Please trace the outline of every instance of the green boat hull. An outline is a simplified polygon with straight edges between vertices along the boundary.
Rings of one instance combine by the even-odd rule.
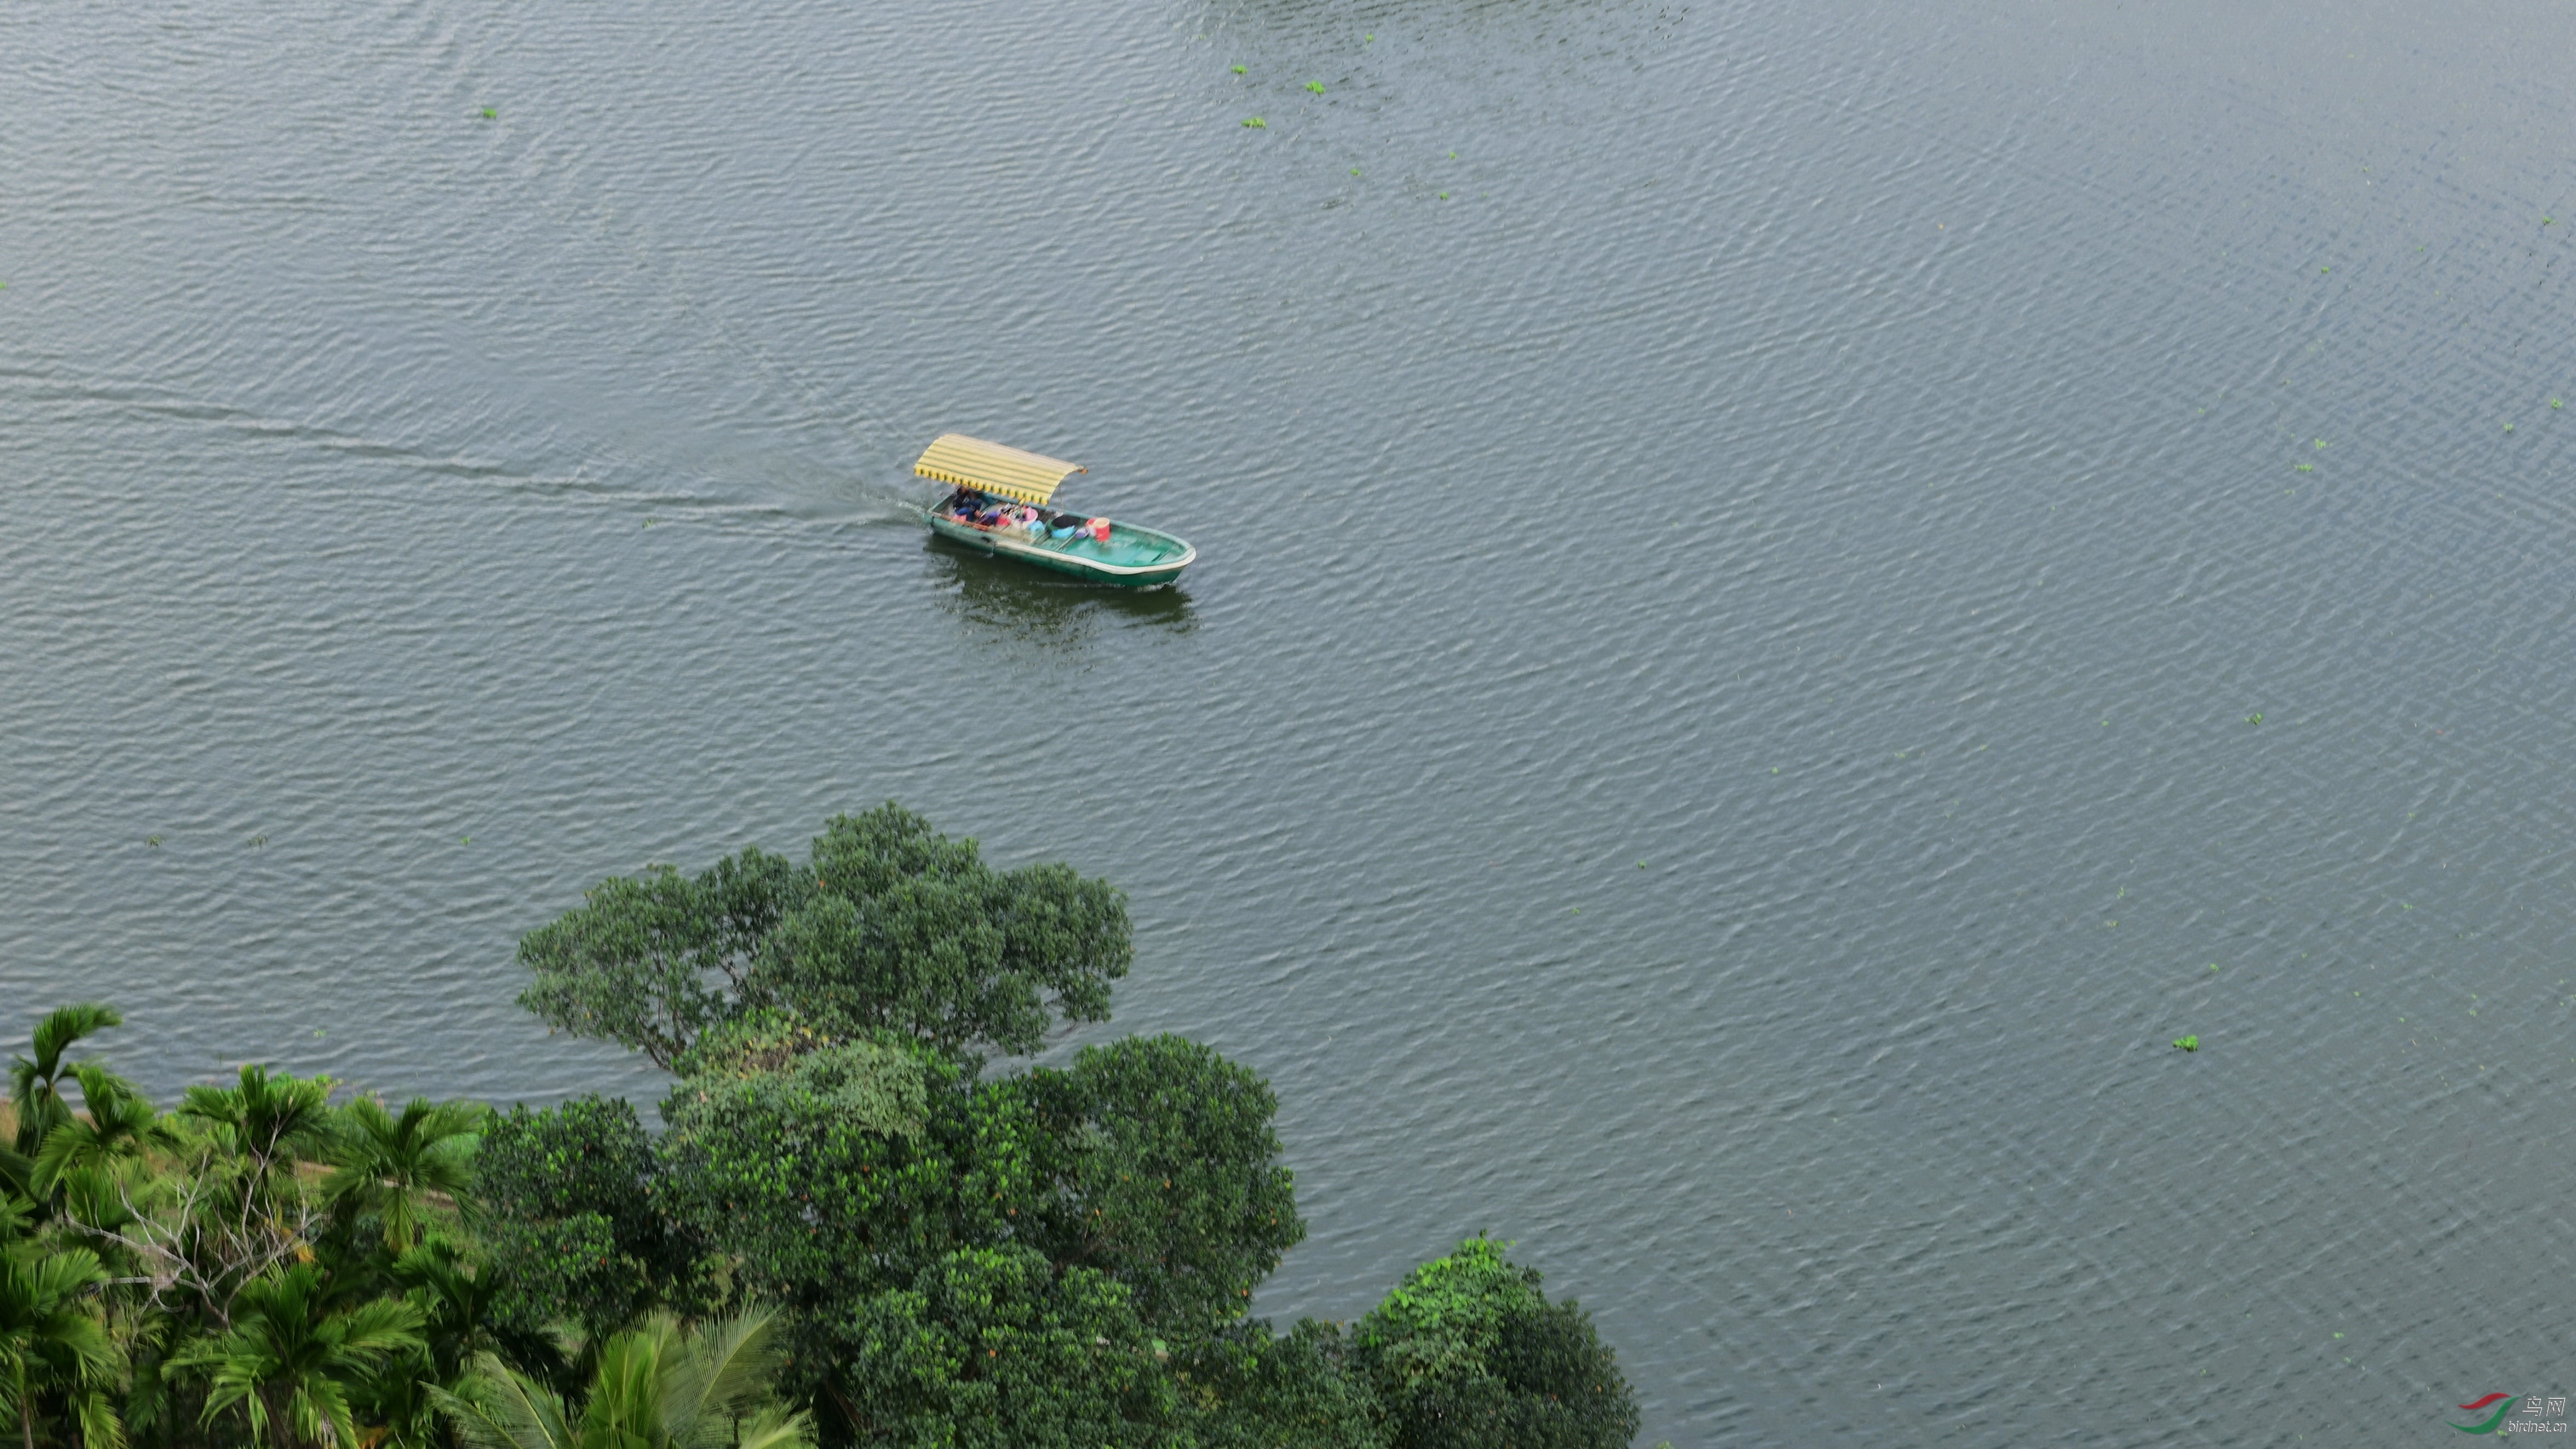
[[[1171,583],[1196,559],[1195,548],[1173,535],[1111,521],[1111,542],[1105,547],[1093,540],[1033,540],[1017,530],[986,530],[933,512],[923,516],[935,534],[998,557],[1006,557],[1095,582],[1139,588]]]

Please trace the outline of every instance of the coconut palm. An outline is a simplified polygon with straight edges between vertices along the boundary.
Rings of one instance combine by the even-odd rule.
[[[94,1291],[109,1280],[97,1256],[84,1248],[44,1252],[22,1240],[0,1251],[0,1407],[16,1420],[24,1449],[35,1449],[40,1397],[59,1401],[78,1424],[86,1449],[122,1449],[123,1427],[109,1404],[108,1393],[123,1363],[100,1318]],[[24,1205],[11,1201],[4,1216],[13,1230],[25,1220]]]
[[[669,1315],[656,1315],[639,1328],[614,1335],[602,1345],[586,1398],[577,1415],[543,1384],[487,1353],[479,1358],[477,1371],[461,1393],[429,1390],[468,1449],[806,1449],[812,1442],[810,1419],[769,1401],[770,1385],[783,1362],[772,1313],[757,1310],[688,1331]]]
[[[97,1031],[123,1024],[119,1012],[102,1003],[80,1003],[57,1008],[40,1021],[32,1036],[33,1057],[13,1057],[10,1065],[11,1095],[16,1115],[16,1152],[32,1158],[52,1127],[74,1116],[60,1096],[59,1081],[69,1068],[62,1057],[76,1042]]]
[[[484,1108],[472,1103],[434,1104],[426,1097],[415,1097],[396,1115],[373,1099],[359,1098],[342,1113],[325,1152],[338,1168],[324,1183],[325,1196],[340,1208],[375,1212],[382,1221],[386,1247],[397,1254],[413,1247],[419,1238],[421,1200],[429,1191],[460,1195],[469,1187]]]
[[[350,1408],[350,1393],[393,1356],[420,1347],[421,1309],[404,1299],[374,1299],[343,1311],[329,1312],[323,1276],[313,1265],[299,1263],[276,1275],[247,1284],[236,1298],[229,1332],[186,1349],[172,1359],[170,1368],[205,1377],[207,1392],[203,1422],[237,1412],[247,1421],[252,1440],[292,1449],[355,1449],[361,1443]]]

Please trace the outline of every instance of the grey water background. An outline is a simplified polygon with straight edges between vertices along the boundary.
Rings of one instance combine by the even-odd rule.
[[[1490,1229],[1595,1312],[1640,1390],[1649,1444],[2417,1443],[2452,1403],[2576,1384],[2570,1214],[2570,483],[2571,12],[2546,5],[1291,1],[143,4],[25,0],[0,19],[0,1032],[69,997],[125,1007],[106,1054],[163,1097],[257,1057],[384,1091],[536,1101],[661,1087],[615,1049],[553,1038],[514,1007],[513,941],[607,873],[804,843],[827,814],[898,797],[1007,864],[1062,857],[1132,893],[1140,953],[1107,1032],[1182,1031],[1268,1074],[1310,1229],[1259,1308],[1348,1318],[1461,1234]],[[1177,593],[1106,595],[933,547],[896,511],[917,448],[952,428],[1081,459],[1067,499],[1191,537],[1204,559]]]

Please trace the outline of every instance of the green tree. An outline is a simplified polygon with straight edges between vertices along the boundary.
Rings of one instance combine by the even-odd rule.
[[[63,1054],[81,1040],[97,1031],[122,1025],[122,1015],[103,1003],[78,1003],[57,1008],[40,1021],[32,1034],[32,1056],[13,1056],[10,1069],[12,1098],[17,1120],[16,1151],[32,1158],[46,1134],[56,1125],[73,1117],[72,1109],[61,1099],[59,1083],[72,1067]]]
[[[1454,1253],[1419,1266],[1355,1327],[1352,1364],[1379,1400],[1392,1449],[1626,1449],[1640,1420],[1632,1393],[1587,1315],[1574,1302],[1548,1303],[1537,1270],[1509,1264],[1505,1245],[1481,1236],[1463,1241]]]
[[[809,1418],[775,1403],[770,1391],[783,1357],[770,1313],[755,1310],[690,1332],[668,1315],[657,1315],[638,1328],[613,1335],[604,1343],[577,1414],[542,1382],[485,1353],[472,1379],[460,1391],[430,1390],[468,1449],[801,1449],[811,1442]]]
[[[256,1179],[292,1168],[296,1160],[316,1157],[331,1130],[328,1098],[332,1083],[327,1077],[307,1080],[270,1072],[264,1064],[245,1064],[239,1070],[236,1087],[222,1088],[201,1085],[188,1087],[176,1112],[197,1120],[218,1134],[224,1148],[247,1163]]]
[[[1140,1449],[1180,1443],[1181,1405],[1165,1345],[1149,1337],[1120,1285],[1103,1273],[1079,1267],[1058,1275],[1044,1257],[1023,1246],[965,1249],[941,1257],[909,1287],[871,1294],[849,1304],[831,1327],[839,1365],[829,1387],[860,1444],[922,1449]]]
[[[325,1155],[338,1166],[322,1186],[325,1197],[345,1210],[373,1214],[381,1221],[386,1249],[399,1254],[418,1242],[423,1197],[435,1192],[462,1199],[473,1181],[473,1161],[485,1108],[471,1103],[436,1104],[416,1096],[396,1115],[371,1098],[359,1098],[340,1113]]]
[[[255,1443],[352,1449],[361,1445],[350,1400],[391,1357],[420,1348],[421,1309],[401,1298],[374,1298],[344,1309],[333,1309],[323,1274],[315,1265],[301,1263],[245,1286],[234,1301],[235,1314],[228,1332],[195,1343],[174,1358],[172,1367],[204,1378],[207,1388],[202,1422],[238,1413]]]
[[[668,1130],[659,1145],[667,1204],[692,1237],[721,1246],[741,1283],[794,1316],[800,1328],[837,1317],[846,1301],[907,1284],[929,1264],[952,1250],[1000,1241],[1033,1205],[1032,1116],[1008,1086],[978,1081],[956,1062],[908,1042],[833,1043],[769,1069],[748,1067],[681,1079],[663,1105]]]
[[[124,1363],[103,1322],[96,1294],[109,1280],[97,1255],[83,1247],[49,1251],[33,1241],[17,1237],[32,1215],[23,1200],[0,1199],[0,1402],[0,1406],[16,1422],[24,1449],[35,1449],[45,1402],[59,1404],[78,1425],[86,1449],[119,1449],[125,1437],[109,1398]]]
[[[790,1014],[815,1030],[843,1039],[894,1031],[951,1054],[1034,1051],[1054,1020],[1104,1021],[1112,984],[1133,960],[1129,924],[1122,894],[1057,863],[997,872],[982,861],[974,840],[950,840],[917,815],[892,805],[828,822],[805,867],[752,849],[691,878],[665,866],[600,883],[577,908],[522,939],[518,958],[534,977],[520,1003],[559,1030],[622,1042],[668,1069],[710,1029],[762,1008]]]
[[[81,1085],[84,1111],[57,1120],[37,1147],[29,1183],[39,1195],[51,1196],[65,1173],[84,1168],[101,1168],[141,1158],[147,1145],[169,1145],[173,1139],[150,1105],[131,1084],[96,1063],[87,1061],[71,1065],[70,1072]],[[58,1083],[48,1095],[59,1097]]]
[[[1053,1347],[1061,1334],[1156,1342],[1172,1353],[1240,1317],[1252,1288],[1303,1233],[1272,1122],[1276,1102],[1258,1076],[1175,1036],[1123,1041],[1081,1052],[1071,1067],[987,1082],[918,1041],[835,1042],[774,1023],[768,1031],[718,1030],[683,1060],[690,1070],[664,1102],[663,1178],[673,1212],[726,1253],[740,1282],[791,1311],[800,1349],[796,1388],[826,1397],[860,1436],[1017,1435],[1030,1444],[1090,1443],[1091,1427],[1170,1422],[1168,1359],[1116,1360],[1091,1377],[1064,1377],[1050,1396],[976,1389],[989,1365],[950,1365],[943,1347],[897,1362],[877,1357],[899,1344],[933,1345],[988,1331],[1023,1334],[1022,1369],[1072,1372]]]
[[[1281,1334],[1243,1317],[1256,1286],[1304,1236],[1263,1079],[1203,1046],[1167,1036],[1085,1047],[1069,1065],[986,1079],[986,1054],[1035,1051],[1056,1021],[1101,1021],[1132,953],[1123,897],[1061,864],[994,872],[976,848],[891,805],[829,822],[803,867],[752,850],[691,878],[665,867],[599,885],[581,907],[522,939],[526,1006],[560,1029],[621,1041],[675,1072],[658,1144],[596,1106],[581,1131],[523,1111],[496,1123],[482,1150],[488,1241],[521,1278],[598,1330],[675,1289],[773,1302],[790,1356],[783,1389],[859,1443],[918,1449],[1181,1449],[1612,1449],[1635,1430],[1634,1399],[1580,1307],[1546,1302],[1535,1275],[1480,1239],[1419,1270],[1351,1335],[1309,1320]],[[565,1449],[576,1429],[530,1380],[509,1411],[511,1449]],[[650,1269],[656,1233],[700,1251],[688,1276]]]
[[[1275,1334],[1265,1321],[1246,1319],[1191,1345],[1175,1365],[1199,1449],[1383,1449],[1382,1411],[1365,1383],[1348,1369],[1348,1339],[1336,1326],[1309,1319],[1299,1321],[1286,1336]]]
[[[541,1112],[522,1106],[488,1119],[476,1158],[477,1230],[502,1280],[493,1309],[510,1330],[525,1334],[566,1322],[597,1338],[631,1321],[655,1302],[681,1289],[699,1250],[667,1220],[652,1146],[631,1102],[592,1095]]]
[[[1038,1115],[1044,1183],[1028,1231],[1052,1259],[1102,1270],[1129,1288],[1140,1316],[1158,1333],[1175,1338],[1208,1334],[1244,1313],[1254,1288],[1305,1234],[1273,1124],[1276,1098],[1261,1077],[1197,1043],[1166,1034],[1083,1048],[1070,1071],[1034,1070],[1011,1084]]]
[[[584,904],[521,940],[518,959],[537,979],[519,998],[520,1004],[562,1031],[624,1043],[668,1069],[700,1033],[732,1015],[759,952],[785,912],[810,892],[810,873],[753,847],[692,878],[668,866],[649,867],[640,877],[612,877],[587,892]]]
[[[420,1347],[389,1358],[353,1399],[353,1411],[367,1423],[385,1426],[385,1443],[399,1449],[434,1449],[449,1442],[446,1419],[429,1393],[430,1388],[459,1392],[479,1355],[496,1350],[525,1362],[554,1365],[550,1344],[504,1332],[495,1311],[500,1276],[487,1268],[476,1269],[456,1242],[434,1231],[394,1261],[387,1276],[421,1314]]]

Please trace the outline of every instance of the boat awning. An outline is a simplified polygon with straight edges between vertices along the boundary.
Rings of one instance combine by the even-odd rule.
[[[1073,472],[1088,471],[1073,463],[954,433],[937,438],[916,462],[914,470],[917,475],[1035,504],[1046,504],[1062,479]]]

